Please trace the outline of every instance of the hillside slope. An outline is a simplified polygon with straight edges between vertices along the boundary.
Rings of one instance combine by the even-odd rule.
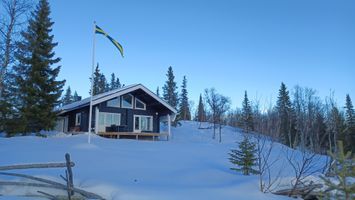
[[[146,141],[105,139],[100,137],[94,137],[91,145],[87,144],[87,135],[48,137],[50,138],[26,137],[0,138],[0,165],[8,165],[18,163],[31,163],[55,161],[62,161],[66,152],[70,153],[75,164],[74,171],[74,181],[75,185],[102,195],[108,199],[141,200],[179,200],[183,199],[224,200],[244,199],[248,200],[265,199],[276,200],[289,198],[275,195],[261,193],[258,188],[258,176],[243,176],[230,170],[231,165],[228,160],[229,149],[237,147],[235,142],[242,139],[242,133],[231,127],[224,127],[222,143],[212,139],[212,129],[198,129],[198,122],[183,122],[181,127],[172,128],[173,135],[171,141]],[[26,173],[58,180],[59,175],[64,173],[62,169],[45,169],[43,170],[26,170]],[[22,189],[17,189],[10,187],[0,187],[0,194],[18,195],[37,191],[30,188]],[[277,144],[275,154],[282,149],[283,145]],[[289,176],[291,171],[285,169],[284,174]],[[10,199],[7,195],[0,198],[1,199]],[[286,168],[283,164],[279,164],[278,167]],[[8,177],[1,176],[0,181]],[[276,166],[274,171],[280,170]],[[284,163],[281,158],[280,163]]]

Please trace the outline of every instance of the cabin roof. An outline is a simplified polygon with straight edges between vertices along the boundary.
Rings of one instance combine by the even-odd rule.
[[[175,114],[177,113],[176,109],[174,108],[147,88],[141,84],[131,84],[133,85],[124,86],[124,87],[113,90],[100,94],[96,95],[92,97],[92,104],[93,106],[98,104],[116,97],[119,96],[139,90],[142,90],[157,101],[167,108],[172,112]],[[89,105],[90,101],[90,97],[89,97],[82,100],[63,106],[58,108],[57,111],[61,114],[84,107]]]

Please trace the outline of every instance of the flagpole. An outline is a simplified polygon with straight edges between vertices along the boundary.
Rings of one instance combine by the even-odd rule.
[[[96,23],[94,20],[93,33],[93,44],[92,61],[92,66],[91,83],[90,98],[89,115],[88,135],[88,142],[90,145],[91,141],[91,132],[92,114],[92,108],[93,90],[93,84],[94,74],[95,56],[95,37]],[[95,128],[97,128],[96,126]]]

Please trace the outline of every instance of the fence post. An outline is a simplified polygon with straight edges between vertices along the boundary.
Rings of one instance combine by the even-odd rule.
[[[74,189],[73,178],[72,169],[70,163],[71,163],[70,159],[70,155],[71,154],[67,153],[65,155],[67,170],[67,182],[69,191],[67,192],[70,192],[70,195],[74,195],[74,194],[73,187]]]

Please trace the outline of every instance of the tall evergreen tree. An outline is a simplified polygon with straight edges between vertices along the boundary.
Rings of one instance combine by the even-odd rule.
[[[62,99],[62,105],[66,105],[71,103],[75,100],[74,99],[72,95],[70,86],[68,86]]]
[[[346,130],[344,134],[344,142],[345,150],[355,152],[355,112],[353,106],[352,101],[348,93],[346,96],[345,114],[346,122]]]
[[[200,94],[198,107],[197,116],[197,121],[201,122],[205,122],[206,120],[206,116],[205,107],[203,102],[202,95]]]
[[[110,84],[108,83],[106,78],[104,74],[101,74],[100,79],[100,83],[99,83],[101,91],[99,92],[102,93],[110,91]]]
[[[92,89],[93,91],[93,95],[95,95],[99,94],[100,88],[99,89],[99,84],[101,73],[99,67],[99,63],[97,63],[93,76],[93,85]],[[89,92],[91,95],[91,90]],[[91,76],[90,79],[91,81]]]
[[[109,89],[109,84],[107,82],[106,78],[103,73],[101,73],[99,68],[99,64],[97,64],[97,65],[94,72],[93,85],[93,95],[95,95],[103,93],[108,91]]]
[[[81,100],[81,96],[78,95],[77,91],[75,91],[73,97],[73,102],[76,102]]]
[[[32,13],[27,31],[21,33],[24,39],[19,45],[19,48],[16,57],[19,63],[15,68],[16,72],[16,79],[21,96],[17,97],[22,99],[22,105],[20,108],[20,112],[22,119],[19,123],[23,123],[24,132],[37,132],[41,130],[50,130],[55,126],[56,114],[53,110],[59,103],[59,99],[61,95],[63,86],[66,81],[57,81],[56,79],[60,70],[60,66],[52,68],[52,66],[60,61],[60,58],[55,58],[54,48],[58,44],[53,42],[53,35],[51,35],[52,27],[53,23],[50,18],[50,8],[47,0],[40,0],[34,12]]]
[[[113,90],[118,88],[116,84],[116,78],[114,73],[111,74],[110,85],[110,90]]]
[[[239,143],[238,149],[232,149],[230,153],[229,152],[230,157],[229,159],[231,163],[235,165],[236,166],[230,169],[240,172],[241,172],[245,175],[256,174],[258,174],[258,171],[253,168],[256,167],[257,163],[257,159],[256,154],[257,150],[255,144],[251,142],[247,136],[245,136],[243,141]]]
[[[158,86],[156,90],[156,94],[159,98],[160,97],[159,86]]]
[[[16,98],[14,98],[14,96],[11,92],[11,81],[9,78],[9,77],[8,73],[5,73],[4,77],[3,75],[3,81],[4,81],[3,85],[0,89],[1,90],[0,93],[1,93],[0,98],[0,132],[5,130],[7,129],[6,127],[9,121],[10,123],[12,116],[15,112],[13,108],[12,103],[15,103]]]
[[[289,94],[289,92],[286,87],[286,85],[282,82],[280,87],[279,92],[276,108],[278,113],[279,127],[279,132],[282,142],[287,145],[291,147],[292,147],[293,144],[295,139],[295,126],[293,118],[293,114],[292,105]]]
[[[121,84],[119,79],[117,76],[117,79],[114,73],[112,73],[111,76],[110,83],[108,88],[111,90],[112,90],[116,89],[121,88]]]
[[[247,132],[252,131],[254,130],[253,115],[252,109],[250,103],[250,102],[247,95],[247,91],[245,91],[244,99],[242,105],[242,111],[243,119],[242,117],[243,122],[242,122],[244,130],[245,131]]]
[[[167,77],[168,79],[163,87],[163,99],[173,107],[176,108],[178,104],[178,95],[176,83],[174,79],[176,79],[175,78],[172,67],[171,66],[168,68]]]
[[[182,120],[191,120],[190,106],[189,105],[188,99],[187,82],[186,76],[183,77],[183,82],[181,88],[179,113],[179,119]]]
[[[115,84],[116,85],[116,89],[119,88],[123,87],[122,86],[120,82],[120,80],[117,76]]]

